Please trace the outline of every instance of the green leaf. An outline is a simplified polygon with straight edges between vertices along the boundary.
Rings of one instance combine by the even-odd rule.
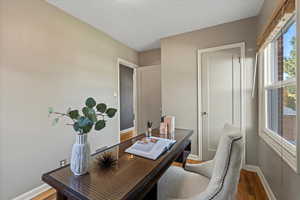
[[[73,124],[73,128],[77,133],[80,129],[78,122],[76,122]]]
[[[83,113],[85,117],[89,118],[92,122],[96,122],[97,120],[97,118],[95,110],[92,108],[84,107],[82,110]]]
[[[59,118],[54,118],[52,122],[52,126],[54,126],[59,122]]]
[[[83,115],[87,117],[89,115],[89,111],[88,107],[84,107],[82,110]]]
[[[80,117],[78,120],[78,126],[81,131],[81,133],[87,133],[92,129],[93,123],[91,120],[86,117]]]
[[[89,124],[82,128],[82,133],[86,133],[90,132],[91,128],[92,130],[93,124],[92,122],[91,124]]]
[[[93,122],[89,119],[86,117],[80,117],[78,120],[78,124],[79,128],[83,128],[89,125],[93,125]]]
[[[67,114],[69,115],[71,119],[77,119],[79,116],[79,111],[77,110],[72,110]]]
[[[94,113],[90,115],[89,118],[92,122],[97,122],[97,117],[95,113]]]
[[[100,130],[104,128],[105,128],[106,124],[104,120],[100,120],[96,122],[95,126],[95,130],[99,131]]]
[[[91,97],[89,97],[86,101],[86,103],[85,103],[87,107],[92,108],[96,105],[96,101]]]
[[[107,105],[103,103],[101,103],[96,106],[97,111],[102,112],[100,113],[105,113],[106,109],[107,109]]]
[[[108,109],[107,109],[106,113],[109,118],[110,118],[114,117],[117,111],[118,110],[114,108],[110,108]]]

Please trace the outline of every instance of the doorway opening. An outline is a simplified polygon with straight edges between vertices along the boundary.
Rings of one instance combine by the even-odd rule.
[[[136,92],[137,90],[136,77],[136,73],[137,65],[127,61],[119,58],[117,62],[118,86],[118,101],[119,113],[118,118],[119,130],[120,138],[119,136],[120,141],[124,141],[128,138],[134,137],[137,133],[137,96]]]
[[[244,68],[245,50],[245,43],[237,43],[228,45],[198,50],[198,148],[199,160],[209,160],[214,157],[220,138],[223,133],[223,128],[226,122],[240,128],[241,132],[244,137],[244,149],[245,147],[245,95],[245,72]],[[245,148],[243,159],[243,164],[245,164]]]

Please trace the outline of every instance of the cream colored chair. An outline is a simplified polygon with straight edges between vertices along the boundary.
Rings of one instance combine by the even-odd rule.
[[[243,148],[243,138],[239,129],[229,125],[225,125],[224,130],[224,135],[221,137],[216,154],[213,160],[200,164],[186,164],[185,169],[178,167],[170,167],[164,175],[160,178],[158,185],[158,199],[161,200],[234,200],[237,189],[242,162]]]

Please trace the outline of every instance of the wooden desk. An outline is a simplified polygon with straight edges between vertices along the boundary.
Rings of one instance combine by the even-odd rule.
[[[119,144],[113,146],[105,150],[114,153],[118,159],[117,164],[114,168],[108,169],[102,169],[95,163],[95,158],[104,152],[99,152],[92,155],[89,173],[78,177],[73,175],[68,165],[57,169],[43,175],[42,180],[57,190],[57,200],[65,200],[69,199],[80,200],[129,200],[148,199],[155,200],[157,197],[157,182],[162,175],[174,161],[178,159],[185,162],[186,150],[190,150],[190,139],[189,139],[193,132],[191,130],[177,129],[173,135],[167,135],[167,138],[174,138],[177,142],[173,145],[171,149],[156,160],[155,161],[136,156],[134,156],[124,152],[126,148],[127,148],[139,139],[146,136],[144,134]],[[153,136],[160,136],[157,130],[154,130]]]

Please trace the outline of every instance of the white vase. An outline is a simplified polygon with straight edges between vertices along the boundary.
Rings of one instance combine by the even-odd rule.
[[[90,146],[87,140],[87,134],[82,134],[84,135],[77,135],[76,138],[76,142],[77,143],[73,144],[70,167],[72,172],[76,175],[78,176],[86,174],[88,171],[89,164],[90,158]]]

